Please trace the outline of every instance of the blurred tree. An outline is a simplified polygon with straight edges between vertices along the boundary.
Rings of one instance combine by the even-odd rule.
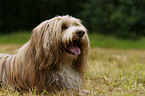
[[[145,1],[141,0],[87,0],[89,1],[85,4],[84,5],[84,10],[82,13],[83,16],[88,17],[85,19],[84,17],[85,22],[88,22],[85,24],[87,24],[89,29],[94,31],[95,32],[106,34],[114,34],[123,37],[127,37],[141,35],[145,35],[145,11],[144,13],[145,7]]]
[[[82,9],[83,7],[81,3],[83,2],[81,0],[77,0],[77,1],[74,5],[74,0],[1,0],[0,3],[0,31],[1,33],[6,32],[8,32],[20,30],[30,30],[36,26],[41,22],[44,20],[49,19],[55,16],[60,15],[65,15],[67,14],[72,15],[77,17],[79,13]]]
[[[89,32],[95,32],[103,34],[114,34],[123,37],[136,36],[134,37],[141,35],[145,35],[145,11],[144,13],[145,7],[145,1],[143,0],[82,0],[52,0],[0,0],[0,33],[7,32],[9,32],[21,30],[32,30],[32,28],[36,27],[39,23],[47,19],[49,19],[55,16],[60,15],[64,15],[68,14],[78,18],[82,19],[89,30],[92,30]]]
[[[8,32],[18,30],[24,29],[28,29],[32,27],[37,21],[37,11],[35,10],[37,6],[35,1],[37,0],[1,0],[0,3],[1,4],[0,9],[0,25],[1,23],[0,28],[0,32]],[[34,4],[33,6],[31,5]]]

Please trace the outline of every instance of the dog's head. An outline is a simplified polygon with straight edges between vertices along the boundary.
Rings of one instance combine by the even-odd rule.
[[[39,25],[33,30],[33,34],[32,36],[35,42],[36,50],[36,51],[40,51],[40,46],[42,51],[43,48],[45,55],[49,56],[46,58],[53,59],[49,61],[56,62],[59,60],[60,56],[64,53],[68,54],[68,56],[75,57],[86,57],[86,56],[88,52],[89,45],[89,41],[86,28],[82,25],[80,20],[73,17],[66,15],[68,16],[59,16],[43,22]],[[67,57],[66,58],[67,60]]]
[[[62,16],[61,32],[61,40],[62,44],[61,47],[63,51],[68,53],[68,54],[77,56],[81,54],[84,49],[85,51],[86,46],[87,48],[89,43],[88,41],[88,37],[87,35],[86,28],[81,24],[80,20],[77,19],[72,17],[66,16],[64,16],[63,18]]]

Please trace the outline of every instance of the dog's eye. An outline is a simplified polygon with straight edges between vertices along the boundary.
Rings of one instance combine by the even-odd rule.
[[[68,28],[66,24],[63,24],[62,26],[62,30],[66,30]]]

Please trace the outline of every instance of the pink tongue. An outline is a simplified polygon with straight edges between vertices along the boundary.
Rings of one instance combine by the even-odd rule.
[[[73,54],[78,55],[81,53],[80,48],[76,46],[74,46],[70,48],[70,50]]]

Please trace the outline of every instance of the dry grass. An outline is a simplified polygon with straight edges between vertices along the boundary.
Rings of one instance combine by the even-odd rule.
[[[17,52],[17,51],[21,46],[21,44],[0,44],[0,53],[4,53],[13,54]]]
[[[91,48],[90,53],[88,59],[88,70],[86,71],[85,78],[86,81],[84,89],[88,91],[83,91],[84,93],[84,95],[94,96],[99,95],[108,95],[119,96],[117,95],[126,96],[145,96],[145,50],[127,50],[111,49],[95,48]],[[0,52],[3,53],[12,53],[16,52],[14,50],[18,49],[20,46],[21,45],[11,44],[6,44],[8,45],[2,44],[4,45],[0,45]],[[72,91],[65,92],[61,92],[57,94],[50,94],[54,96],[56,95],[59,96],[65,95],[66,96],[74,95],[77,96],[82,93],[82,91],[76,90],[70,90]],[[3,89],[0,93],[0,95],[6,96],[7,95],[19,95],[21,94],[16,91],[8,91],[11,89]],[[36,94],[35,90],[34,91],[27,93],[22,94],[24,95],[35,96]],[[40,95],[49,95],[49,93],[45,92]]]
[[[124,50],[106,49],[94,48],[90,51],[90,55],[88,59],[89,65],[89,69],[86,73],[86,79],[88,83],[87,85],[88,85],[87,90],[92,90],[98,94],[109,95],[145,95],[145,51],[143,50]],[[90,85],[90,89],[89,87]]]

